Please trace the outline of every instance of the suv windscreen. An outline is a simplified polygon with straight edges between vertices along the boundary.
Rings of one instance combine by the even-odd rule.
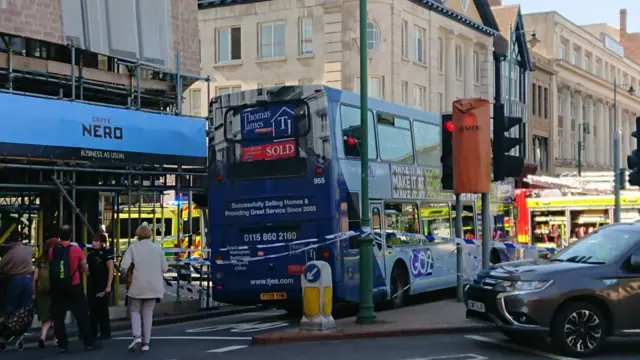
[[[625,227],[612,227],[598,230],[586,236],[551,258],[551,261],[561,261],[591,264],[605,264],[610,263],[616,260],[625,253],[640,240],[640,234],[637,232]]]

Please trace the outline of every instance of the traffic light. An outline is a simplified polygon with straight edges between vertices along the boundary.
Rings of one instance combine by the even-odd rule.
[[[524,157],[511,155],[508,153],[513,149],[523,143],[522,139],[518,138],[509,137],[507,133],[513,128],[523,123],[523,119],[520,117],[505,116],[504,104],[500,103],[495,105],[493,131],[493,143],[492,147],[493,157],[493,181],[502,181],[507,178],[518,177],[521,175],[524,167]]]
[[[628,181],[631,186],[640,186],[640,150],[639,146],[640,136],[640,117],[636,117],[636,130],[632,132],[632,136],[636,139],[636,146],[630,155],[627,156],[627,165],[629,172],[629,176]]]
[[[441,159],[442,168],[441,179],[442,190],[453,190],[453,135],[454,127],[452,119],[452,113],[446,113],[441,116],[442,125],[441,132],[441,148],[442,152]]]

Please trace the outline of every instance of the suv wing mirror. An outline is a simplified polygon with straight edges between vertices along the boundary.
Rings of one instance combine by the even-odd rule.
[[[632,255],[630,261],[631,266],[636,267],[640,267],[640,255]]]

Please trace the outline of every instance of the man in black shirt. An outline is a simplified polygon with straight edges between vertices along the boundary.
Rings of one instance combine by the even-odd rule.
[[[109,302],[114,273],[114,254],[111,249],[106,247],[107,238],[105,234],[101,232],[92,237],[92,249],[90,249],[87,257],[87,261],[89,268],[89,275],[87,283],[87,294],[90,312],[91,328],[94,336],[98,337],[98,328],[100,328],[100,339],[104,340],[111,338],[111,331],[109,315]]]

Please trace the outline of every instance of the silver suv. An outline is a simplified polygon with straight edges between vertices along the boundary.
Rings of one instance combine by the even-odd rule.
[[[603,227],[566,248],[548,259],[526,260],[498,264],[480,272],[477,276],[465,289],[466,318],[494,324],[508,337],[515,341],[524,341],[533,337],[550,338],[559,351],[569,356],[576,357],[591,355],[599,350],[604,340],[609,336],[640,336],[640,317],[636,316],[640,311],[640,223],[618,224]]]

